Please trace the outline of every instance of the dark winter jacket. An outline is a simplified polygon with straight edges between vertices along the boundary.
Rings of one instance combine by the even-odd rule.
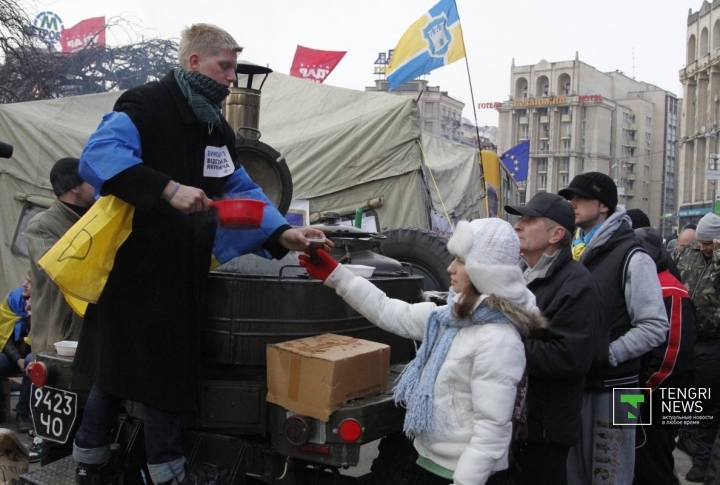
[[[605,221],[591,240],[579,260],[592,274],[600,293],[603,310],[603,322],[598,340],[601,351],[586,378],[586,391],[608,391],[613,388],[636,387],[639,381],[640,357],[666,340],[669,327],[654,262],[644,251],[629,224],[629,219],[620,208]]]
[[[655,261],[662,290],[670,327],[666,341],[643,356],[641,360],[641,385],[654,390],[660,387],[675,387],[685,383],[689,374],[694,370],[694,349],[696,341],[695,324],[695,309],[686,288],[672,272],[673,262],[670,255],[663,246],[659,233],[653,228],[642,228],[635,231],[644,249]]]
[[[528,442],[548,442],[563,446],[572,446],[578,441],[580,433],[580,415],[585,376],[591,365],[596,345],[595,341],[601,321],[601,301],[596,285],[589,271],[581,264],[573,260],[570,248],[566,247],[558,251],[544,275],[536,277],[528,283],[528,288],[536,295],[536,304],[548,321],[547,328],[533,330],[525,341],[528,375],[527,416],[529,429]],[[526,264],[523,260],[520,265],[525,269]]]
[[[97,385],[106,392],[172,412],[193,409],[200,357],[197,344],[200,335],[205,286],[210,266],[216,225],[213,212],[207,211],[186,215],[173,208],[160,195],[170,180],[202,189],[209,198],[220,198],[227,178],[205,177],[203,173],[205,147],[227,147],[234,160],[236,156],[234,133],[225,120],[209,132],[208,123],[199,123],[171,73],[161,80],[128,90],[117,100],[114,110],[128,115],[140,135],[142,164],[125,169],[104,183],[102,190],[135,206],[131,234],[118,250],[111,273],[96,306],[88,308],[75,360],[76,369],[92,375]],[[277,257],[282,257],[286,252],[266,243],[265,247]]]

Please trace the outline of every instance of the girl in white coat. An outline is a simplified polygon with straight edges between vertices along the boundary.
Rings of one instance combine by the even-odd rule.
[[[431,302],[412,304],[390,298],[366,279],[357,277],[320,249],[315,261],[303,254],[300,262],[312,277],[321,279],[358,312],[383,329],[411,339],[423,341],[417,355],[401,375],[395,390],[395,399],[406,406],[404,432],[413,440],[419,456],[413,483],[427,485],[478,485],[502,483],[508,464],[508,453],[512,431],[511,421],[518,384],[525,370],[525,356],[521,335],[532,326],[542,326],[544,321],[534,304],[534,297],[527,289],[518,265],[519,241],[512,225],[500,219],[489,218],[459,222],[447,248],[456,257],[447,270],[451,276],[451,286],[446,306],[438,306]]]

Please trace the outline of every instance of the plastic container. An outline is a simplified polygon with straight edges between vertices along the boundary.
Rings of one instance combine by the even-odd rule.
[[[265,202],[251,199],[227,199],[219,201],[211,201],[210,205],[218,211],[219,222],[221,226],[225,227],[246,228],[256,228],[260,227],[262,221]]]
[[[56,351],[59,356],[65,356],[70,357],[75,355],[78,342],[76,341],[61,341],[54,344]]]

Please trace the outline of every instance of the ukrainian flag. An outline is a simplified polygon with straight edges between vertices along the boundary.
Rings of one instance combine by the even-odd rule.
[[[403,35],[392,54],[391,59],[386,70],[386,77],[392,90],[413,79],[445,65],[449,64],[465,57],[464,42],[457,7],[454,0],[442,0],[414,23],[410,27]]]
[[[24,319],[28,317],[25,307],[26,303],[24,298],[22,297],[23,287],[20,286],[9,293],[6,299],[0,303],[0,345],[4,346],[7,341],[15,334],[17,338],[13,340],[19,340],[22,335],[22,327],[24,323]]]

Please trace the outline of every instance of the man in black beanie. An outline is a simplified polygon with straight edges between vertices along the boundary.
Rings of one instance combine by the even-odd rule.
[[[654,261],[645,253],[630,225],[630,220],[623,209],[618,207],[617,187],[611,177],[599,172],[589,172],[577,176],[558,194],[569,200],[573,208],[577,230],[573,243],[573,256],[589,270],[597,283],[604,312],[599,335],[599,351],[586,378],[581,418],[582,436],[592,437],[571,448],[568,461],[568,483],[595,483],[595,475],[613,477],[609,483],[633,483],[635,447],[635,426],[612,426],[613,388],[639,388],[640,357],[665,341],[669,326]]]
[[[650,221],[646,213],[640,209],[635,208],[627,210],[626,213],[631,220],[633,230],[641,228],[651,227]]]

